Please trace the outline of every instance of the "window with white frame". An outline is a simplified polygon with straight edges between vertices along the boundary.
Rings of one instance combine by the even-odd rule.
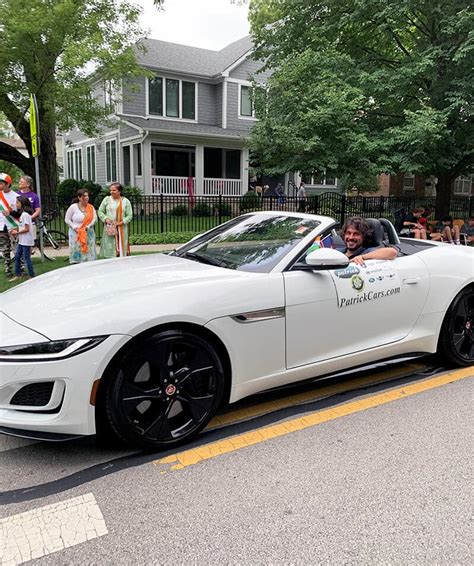
[[[67,178],[74,178],[74,152],[75,151],[71,150],[67,152]]]
[[[133,145],[133,151],[134,167],[135,175],[138,176],[142,176],[142,160],[141,145],[142,144],[138,143]]]
[[[95,145],[91,145],[86,147],[86,163],[87,179],[94,182],[96,181],[96,156],[95,152],[96,150]]]
[[[74,178],[80,181],[83,177],[82,166],[82,149],[78,149],[74,150],[74,174],[75,172]]]
[[[106,182],[109,183],[117,180],[117,144],[116,140],[110,140],[105,142],[106,158]]]
[[[324,186],[331,187],[337,187],[337,177],[332,172],[326,171],[322,173],[316,173],[316,172],[311,175],[302,175],[302,180],[305,184],[310,185]]]
[[[250,118],[255,117],[254,106],[253,104],[251,87],[244,85],[240,85],[240,110],[239,115],[242,117],[246,117]]]
[[[410,173],[406,173],[404,174],[403,183],[403,191],[414,191],[415,189],[415,175]]]
[[[73,178],[77,180],[81,180],[83,171],[82,170],[82,148],[70,150],[67,153],[67,174],[68,178]]]
[[[115,105],[114,88],[112,80],[103,80],[103,93],[104,107],[109,108],[112,113],[115,109]]]
[[[454,194],[459,195],[463,195],[470,196],[472,192],[473,185],[474,175],[468,176],[461,176],[456,179],[454,183]]]
[[[197,91],[195,82],[160,77],[157,76],[148,80],[148,108],[149,114],[171,118],[191,120],[196,120],[196,97]]]

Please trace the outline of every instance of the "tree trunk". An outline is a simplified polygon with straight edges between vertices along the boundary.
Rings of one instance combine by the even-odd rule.
[[[448,215],[449,215],[453,183],[455,178],[454,174],[450,172],[445,172],[437,174],[436,197],[436,219],[440,219]]]
[[[56,137],[55,128],[43,126],[40,131],[41,140],[39,160],[41,191],[42,200],[50,201],[52,196],[56,194],[57,180],[57,167],[56,144]]]

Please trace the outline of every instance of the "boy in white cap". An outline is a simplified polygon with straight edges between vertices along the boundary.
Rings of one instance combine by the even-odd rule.
[[[16,201],[18,194],[11,189],[12,179],[7,173],[0,173],[0,257],[4,264],[5,273],[8,279],[13,276],[12,245],[12,238],[9,231],[18,227],[18,222],[9,214],[16,209]]]

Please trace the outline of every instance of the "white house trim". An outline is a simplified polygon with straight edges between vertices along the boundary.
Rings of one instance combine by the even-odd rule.
[[[227,129],[227,102],[228,92],[227,83],[227,79],[224,79],[222,86],[222,127],[223,129]]]

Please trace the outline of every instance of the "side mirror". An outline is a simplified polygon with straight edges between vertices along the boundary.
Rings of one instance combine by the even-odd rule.
[[[342,253],[336,250],[329,248],[323,248],[312,251],[305,257],[305,264],[300,264],[297,268],[308,270],[320,270],[346,268],[349,264],[349,259]]]

